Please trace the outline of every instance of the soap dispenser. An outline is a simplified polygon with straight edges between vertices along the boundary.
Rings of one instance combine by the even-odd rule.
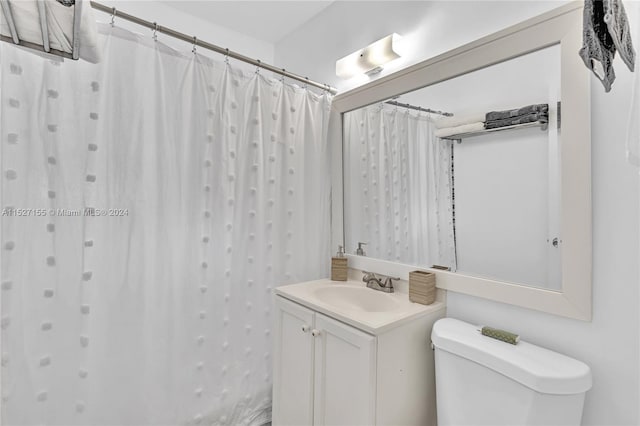
[[[336,256],[332,257],[331,268],[331,280],[336,281],[347,281],[348,273],[348,259],[345,255],[344,248],[340,245],[336,254]]]

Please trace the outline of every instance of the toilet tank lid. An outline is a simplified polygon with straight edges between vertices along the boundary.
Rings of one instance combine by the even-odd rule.
[[[592,378],[590,368],[585,363],[541,347],[521,341],[516,345],[505,343],[485,336],[480,333],[477,326],[451,318],[444,318],[437,321],[433,327],[431,339],[436,348],[468,359],[504,375],[538,392],[548,394],[575,394],[585,392],[592,387]]]

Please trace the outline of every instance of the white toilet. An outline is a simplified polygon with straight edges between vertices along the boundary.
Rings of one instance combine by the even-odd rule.
[[[435,350],[436,388],[438,425],[580,425],[585,394],[591,387],[592,383],[590,368],[582,362],[540,347],[524,342],[512,345],[482,335],[474,325],[451,318],[444,318],[435,323],[431,337]]]

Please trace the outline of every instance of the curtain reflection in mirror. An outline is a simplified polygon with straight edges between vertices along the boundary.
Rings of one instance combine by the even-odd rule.
[[[428,115],[415,113],[401,108],[379,104],[347,113],[344,117],[345,148],[345,220],[349,225],[346,236],[347,247],[352,249],[358,241],[368,242],[368,256],[417,265],[443,265],[455,270],[456,263],[452,193],[452,141],[441,140],[435,137],[432,119]]]

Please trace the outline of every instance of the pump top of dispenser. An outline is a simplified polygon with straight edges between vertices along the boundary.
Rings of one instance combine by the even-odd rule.
[[[356,250],[356,255],[362,256],[366,256],[366,254],[362,246],[365,245],[367,245],[367,243],[362,242],[358,242],[358,247]]]

